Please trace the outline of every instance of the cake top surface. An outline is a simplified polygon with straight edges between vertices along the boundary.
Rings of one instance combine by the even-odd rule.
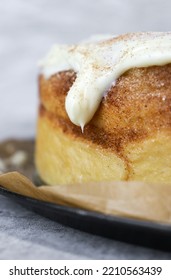
[[[69,91],[66,98],[65,107],[68,115],[71,121],[82,128],[91,120],[97,109],[104,95],[107,93],[111,86],[114,86],[116,81],[123,73],[132,68],[139,67],[146,67],[156,65],[164,65],[171,62],[171,32],[160,32],[148,33],[131,33],[118,36],[101,36],[89,41],[84,42],[76,45],[56,45],[52,47],[46,58],[42,60],[40,64],[42,73],[47,79],[52,75],[59,72],[69,70],[74,70],[77,75],[76,79]]]

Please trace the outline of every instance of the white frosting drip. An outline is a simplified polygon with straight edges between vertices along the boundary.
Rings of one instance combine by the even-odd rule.
[[[54,46],[46,58],[41,62],[42,72],[46,78],[60,71],[73,70],[77,73],[76,79],[69,91],[67,96],[65,105],[67,113],[71,121],[83,129],[85,124],[89,122],[95,113],[104,95],[109,88],[114,85],[118,77],[128,70],[135,67],[146,67],[154,65],[164,65],[171,62],[171,32],[166,33],[136,33],[115,37],[108,40],[98,42],[82,43],[78,45],[70,45],[72,46],[60,45]]]

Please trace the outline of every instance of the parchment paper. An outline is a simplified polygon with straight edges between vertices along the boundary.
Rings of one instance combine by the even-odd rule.
[[[156,221],[162,223],[171,223],[171,185],[159,184],[149,184],[141,182],[111,182],[91,183],[74,185],[58,186],[46,186],[36,187],[29,179],[17,172],[10,172],[5,174],[0,175],[0,185],[6,189],[19,194],[30,197],[49,202],[76,207],[89,210],[96,211],[101,213],[151,221]]]

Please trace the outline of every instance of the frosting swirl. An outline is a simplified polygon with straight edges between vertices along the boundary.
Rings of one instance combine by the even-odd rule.
[[[123,73],[132,68],[137,67],[146,67],[156,65],[164,65],[171,62],[171,32],[161,33],[163,32],[157,32],[153,33],[131,33],[115,37],[102,41],[81,43],[77,45],[55,45],[47,56],[40,64],[43,75],[47,78],[58,72],[69,70],[73,70],[78,74],[75,81],[70,89],[66,98],[65,107],[70,120],[76,125],[81,126],[82,131],[84,127],[91,119],[95,113],[103,97],[110,88]]]

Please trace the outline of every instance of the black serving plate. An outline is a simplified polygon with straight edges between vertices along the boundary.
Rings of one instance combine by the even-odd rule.
[[[0,186],[0,194],[4,195],[11,198],[23,206],[41,215],[65,225],[90,233],[113,239],[130,243],[153,248],[167,251],[171,251],[171,227],[170,225],[144,221],[133,219],[100,214],[96,212],[89,211],[76,208],[63,206],[34,199],[11,192],[7,190]]]

